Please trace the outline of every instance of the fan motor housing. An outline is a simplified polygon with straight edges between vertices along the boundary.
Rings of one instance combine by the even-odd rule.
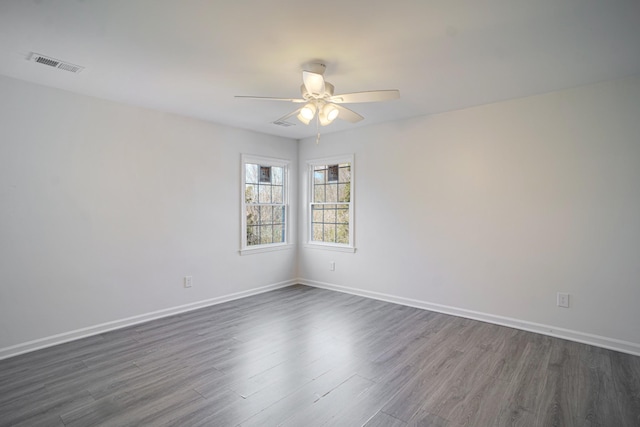
[[[325,90],[324,94],[320,97],[314,97],[313,95],[309,94],[304,84],[301,85],[301,93],[302,97],[306,100],[319,99],[325,99],[330,97],[334,95],[334,85],[326,81],[324,82],[325,86]]]

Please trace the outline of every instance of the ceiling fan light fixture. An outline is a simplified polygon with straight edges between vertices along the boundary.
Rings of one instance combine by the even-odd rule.
[[[326,104],[323,110],[327,118],[330,122],[334,120],[338,117],[339,113],[339,110],[332,104]]]
[[[299,121],[306,125],[308,125],[310,122],[310,120],[303,117],[302,114],[298,114],[297,117]]]
[[[328,103],[322,107],[319,116],[320,125],[325,126],[331,123],[336,119],[339,114],[339,110],[332,104]]]
[[[317,108],[313,103],[307,103],[300,111],[300,116],[301,116],[308,121],[312,120],[316,114]]]

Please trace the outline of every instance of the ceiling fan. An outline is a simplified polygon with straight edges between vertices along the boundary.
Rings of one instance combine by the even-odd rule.
[[[361,121],[364,117],[352,110],[341,105],[353,103],[376,102],[398,99],[400,95],[398,90],[382,90],[357,92],[338,95],[334,95],[334,85],[324,80],[324,72],[327,66],[322,63],[309,63],[302,72],[301,98],[289,98],[242,96],[235,96],[239,98],[278,101],[287,101],[304,105],[292,112],[280,118],[274,122],[283,122],[293,116],[297,116],[298,120],[305,124],[309,124],[314,118],[319,125],[326,126],[338,118],[354,123]]]

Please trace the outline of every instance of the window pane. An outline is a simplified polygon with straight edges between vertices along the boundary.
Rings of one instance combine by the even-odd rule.
[[[335,242],[335,225],[333,224],[326,224],[325,222],[324,227],[324,237],[323,241],[326,242]]]
[[[336,184],[329,184],[327,185],[326,186],[326,202],[334,202],[338,201],[338,185]]]
[[[340,224],[336,226],[336,243],[347,244],[349,243],[349,228],[348,224]]]
[[[247,206],[247,213],[246,220],[247,226],[257,225],[259,221],[259,207],[257,206]]]
[[[335,223],[336,221],[336,212],[335,207],[331,208],[328,206],[326,206],[324,212],[324,222],[327,223]]]
[[[247,229],[247,244],[248,246],[260,244],[260,240],[259,231],[260,227],[256,226],[248,226]]]
[[[324,184],[325,182],[325,171],[314,171],[314,183],[317,184]]]
[[[276,224],[283,224],[284,222],[284,207],[279,207],[275,206],[277,207],[273,207],[273,223]]]
[[[339,182],[345,183],[346,182],[350,182],[350,168],[349,166],[341,165],[339,171]]]
[[[273,186],[272,189],[273,193],[272,194],[273,196],[272,203],[283,203],[283,187],[281,186]]]
[[[248,203],[255,203],[258,201],[257,188],[254,184],[248,184],[246,185],[245,194],[245,202]]]
[[[271,190],[272,186],[270,185],[259,185],[259,202],[262,203],[270,203],[272,202],[271,195]]]
[[[246,164],[245,167],[245,183],[254,183],[254,184],[258,182],[258,165],[256,164]]]
[[[314,202],[324,202],[325,200],[325,185],[315,185],[314,188]]]
[[[276,166],[272,167],[272,178],[273,184],[278,185],[283,185],[283,179],[284,169],[281,167],[274,167]]]
[[[327,171],[327,181],[330,182],[337,182],[339,177],[339,165],[329,165]]]
[[[284,242],[284,229],[283,225],[274,225],[273,228],[273,243],[280,243]]]
[[[339,207],[337,211],[336,218],[337,216],[337,223],[341,223],[348,224],[349,220],[349,211],[348,207],[346,208]]]
[[[314,224],[313,227],[313,240],[316,241],[323,241],[323,224]]]
[[[262,183],[271,183],[272,181],[272,168],[269,166],[262,166],[262,164],[259,168],[260,177],[259,178],[259,182]]]
[[[266,225],[267,224],[271,225],[273,221],[272,206],[260,206],[260,224]]]
[[[322,206],[313,206],[312,211],[312,222],[317,223],[322,223],[323,221],[323,211]]]
[[[341,202],[349,202],[350,200],[350,183],[346,183],[344,184],[338,184],[338,201]]]
[[[260,243],[262,244],[266,244],[273,243],[272,230],[272,226],[270,225],[262,225],[264,226],[260,226]]]

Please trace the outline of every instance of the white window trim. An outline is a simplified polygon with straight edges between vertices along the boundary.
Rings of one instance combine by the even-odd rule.
[[[241,181],[240,214],[241,218],[240,255],[245,255],[291,249],[294,247],[290,235],[291,229],[290,206],[290,167],[291,163],[289,160],[260,156],[245,154],[241,154]],[[268,166],[283,167],[284,171],[283,179],[285,184],[285,190],[283,195],[283,199],[285,211],[285,225],[284,229],[285,235],[285,242],[247,246],[246,237],[246,208],[245,201],[246,177],[246,163],[251,163]]]
[[[306,165],[307,169],[307,198],[306,202],[307,212],[306,241],[304,245],[305,248],[319,249],[335,251],[352,253],[356,252],[355,239],[355,202],[355,165],[353,153],[344,155],[308,160]],[[341,164],[339,163],[350,163],[350,177],[351,175],[350,188],[349,217],[349,244],[342,244],[312,241],[312,220],[313,188],[313,167],[319,165]]]
[[[338,244],[334,244],[323,242],[309,242],[304,245],[305,248],[313,249],[326,250],[338,252],[355,253],[357,249],[356,247],[346,245]]]

